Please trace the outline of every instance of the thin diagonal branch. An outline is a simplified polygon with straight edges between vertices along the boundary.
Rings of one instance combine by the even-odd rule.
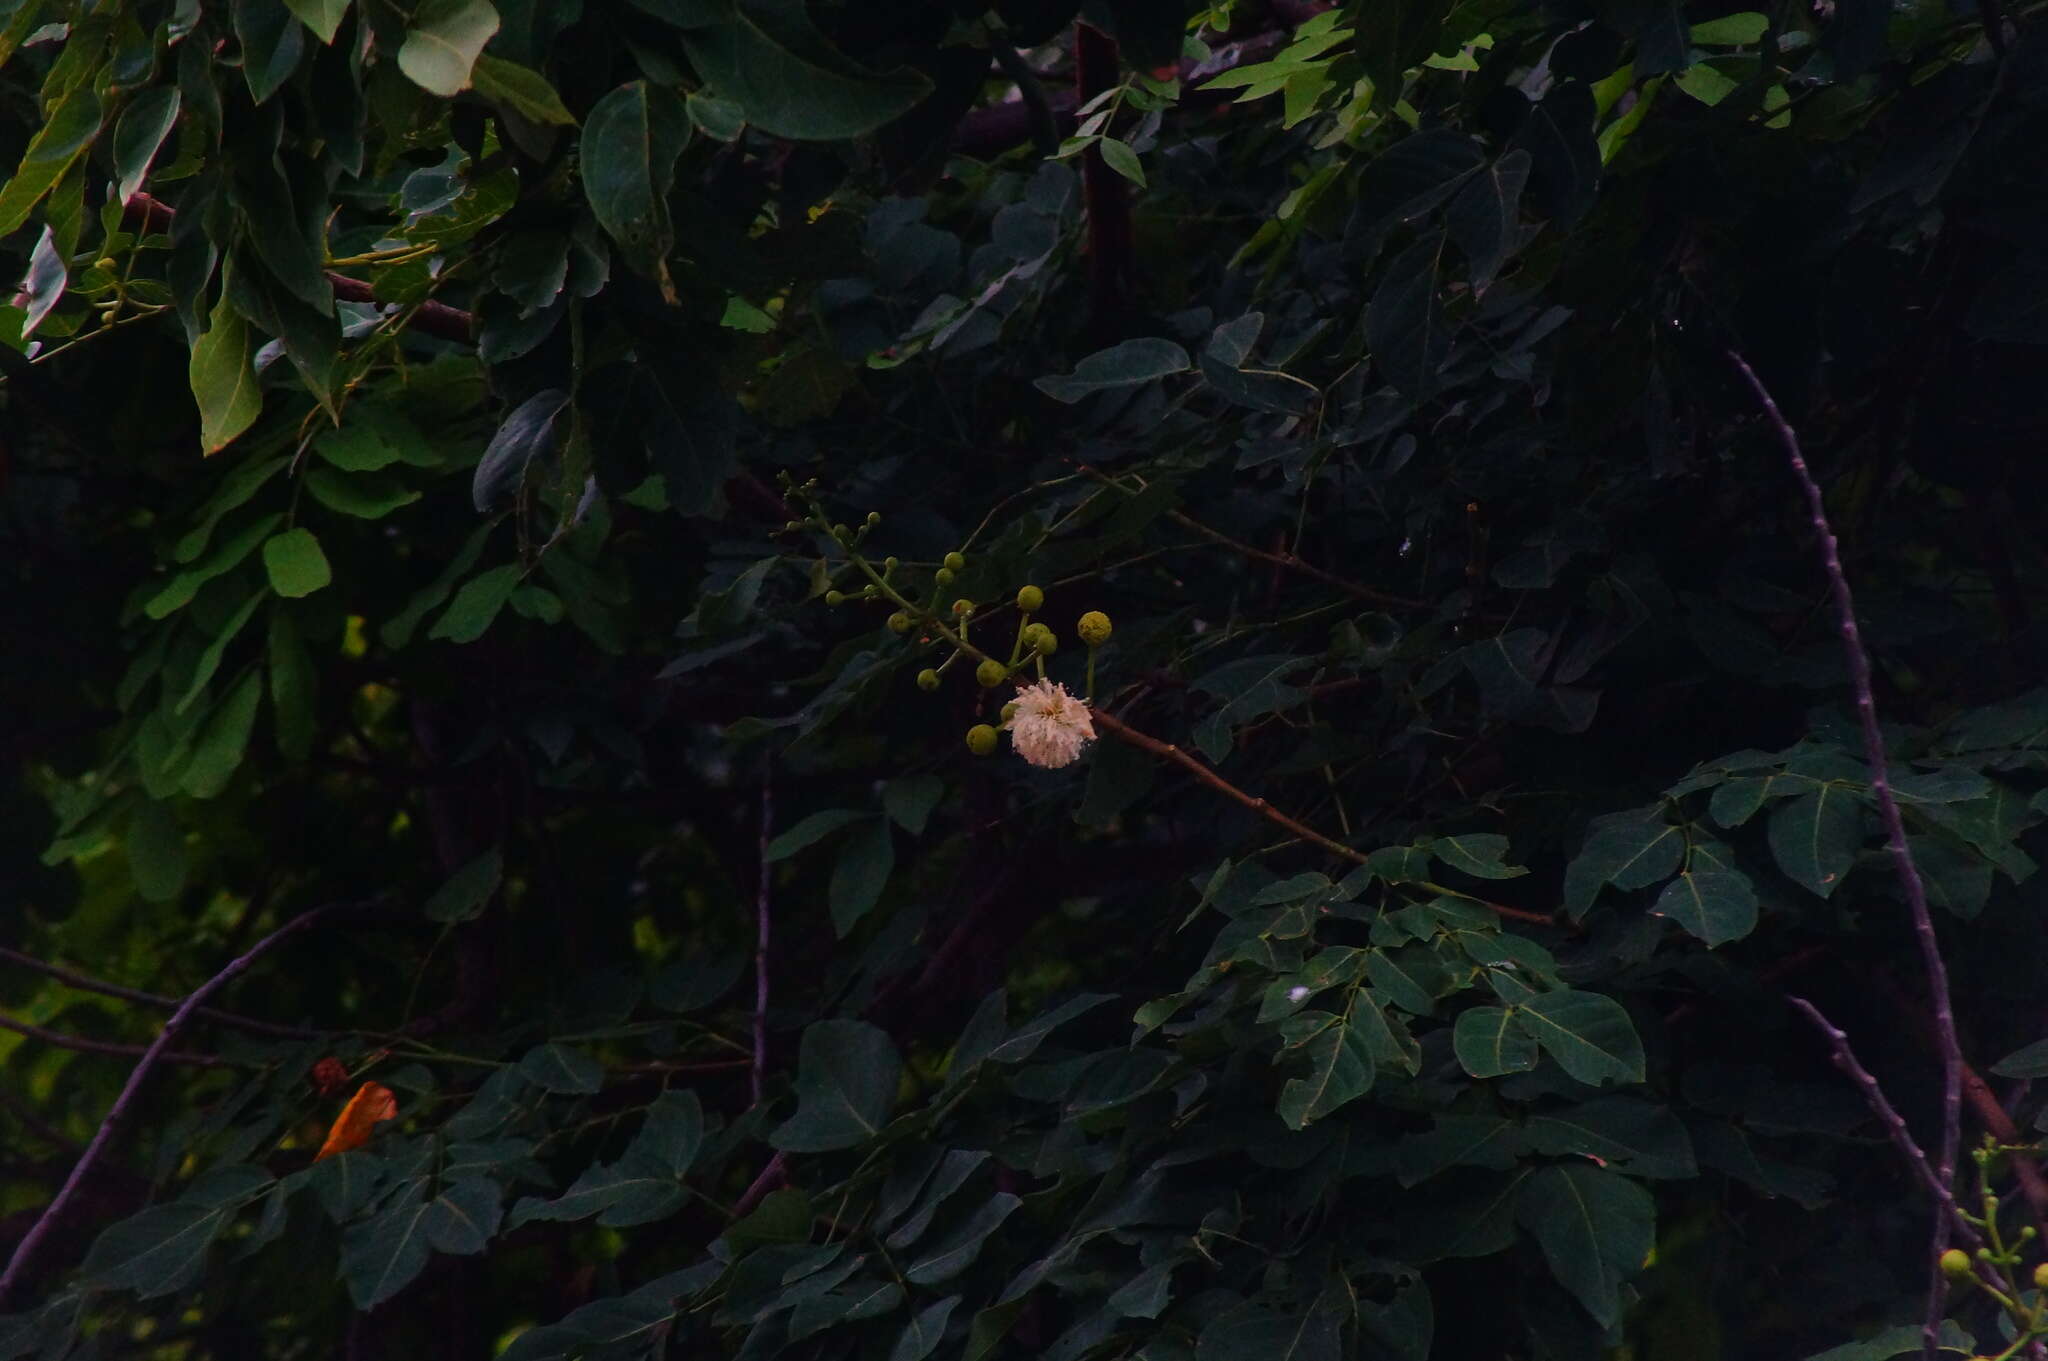
[[[1183,767],[1203,783],[1292,834],[1335,855],[1358,864],[1368,863],[1368,855],[1322,834],[1273,807],[1266,799],[1252,795],[1235,785],[1175,744],[1167,743],[1134,729],[1103,708],[1089,711],[1094,723],[1120,740]],[[1552,919],[1544,914],[1458,894],[1493,911],[1498,915],[1548,925]]]
[[[0,1028],[53,1046],[78,1052],[130,1058],[137,1058],[146,1054],[151,1046],[96,1040],[57,1031],[0,1015]],[[166,1051],[157,1056],[164,1062],[199,1067],[220,1067],[227,1062],[216,1056],[180,1051]]]
[[[57,1193],[18,1244],[0,1277],[0,1306],[4,1306],[40,1244],[53,1229],[90,1170],[105,1149],[156,1063],[167,1054],[170,1042],[206,998],[255,963],[266,952],[289,937],[338,912],[364,907],[362,903],[345,903],[316,908],[297,917],[266,936],[189,995],[170,1017],[132,1070],[119,1095]]]
[[[772,921],[771,906],[772,867],[768,853],[772,832],[773,802],[772,768],[765,776],[762,789],[759,834],[759,878],[757,896],[756,982],[751,1071],[751,1092],[753,1104],[758,1105],[764,1100],[768,1041],[768,1009],[770,997],[769,966]]]
[[[1972,1250],[1985,1246],[1982,1236],[1965,1216],[1954,1196],[1952,1178],[1940,1177],[1873,1075],[1857,1060],[1844,1031],[1834,1025],[1815,1005],[1803,998],[1787,995],[1787,1000],[1805,1014],[1827,1040],[1834,1063],[1857,1084],[1897,1150],[1936,1203],[1937,1218],[1955,1233],[1956,1238]],[[2017,1293],[1996,1268],[1980,1259],[1974,1263],[1974,1271],[1990,1286],[2011,1298]],[[2043,1361],[2045,1354],[2040,1339],[2027,1343],[2027,1355],[2034,1361]],[[1938,1320],[1932,1331],[1922,1336],[1928,1346],[1938,1348]],[[1941,1280],[1938,1265],[1935,1269],[1937,1281]]]
[[[1953,1179],[1959,1150],[1963,1062],[1946,967],[1924,889],[1889,782],[1887,754],[1877,718],[1870,660],[1856,621],[1853,598],[1826,511],[1824,497],[1803,456],[1800,440],[1763,382],[1739,353],[1729,348],[1727,356],[1749,386],[1777,434],[1791,468],[1804,493],[1834,599],[1871,780],[1896,877],[1909,907],[1920,946],[1943,1071],[1943,1103],[1939,1155],[1934,1171],[1945,1196]],[[1930,1361],[1936,1351],[1941,1277],[1934,1274],[1923,1341]],[[1948,1219],[1936,1214],[1931,1258],[1938,1259],[1948,1242]]]
[[[114,984],[10,948],[0,947],[0,958],[51,977],[80,990],[170,1010],[178,1008],[182,999]],[[273,1023],[203,1006],[194,1012],[197,1019],[252,1033],[280,1038],[305,1039],[323,1038],[331,1032]]]

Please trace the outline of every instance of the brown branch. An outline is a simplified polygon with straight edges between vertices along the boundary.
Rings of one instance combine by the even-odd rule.
[[[1142,733],[1103,709],[1091,709],[1091,716],[1095,724],[1119,740],[1183,767],[1203,783],[1297,837],[1356,864],[1368,863],[1368,855],[1322,834],[1280,811],[1263,798],[1254,796],[1230,782],[1180,747]],[[1547,925],[1552,924],[1551,916],[1461,894],[1461,898],[1483,905],[1501,916]]]
[[[1135,246],[1129,183],[1105,161],[1099,144],[1091,144],[1082,154],[1083,224],[1087,244],[1089,323],[1097,344],[1107,345],[1124,332],[1126,305],[1135,277]],[[1117,42],[1107,34],[1082,20],[1075,27],[1074,63],[1077,99],[1081,105],[1116,87],[1120,66]]]
[[[11,948],[0,947],[0,958],[51,977],[80,990],[174,1011],[181,1003],[181,999],[147,992],[104,981]],[[197,1008],[195,1018],[251,1033],[281,1038],[304,1039],[324,1038],[332,1032],[268,1022],[212,1008]]]
[[[134,1059],[146,1055],[152,1046],[93,1040],[49,1029],[0,1015],[0,1028],[61,1048],[73,1051]],[[158,1056],[163,1062],[200,1067],[221,1067],[228,1062],[216,1056],[178,1051],[165,1051]]]
[[[129,1074],[127,1081],[82,1154],[78,1158],[62,1186],[16,1246],[4,1271],[0,1271],[0,1308],[4,1306],[42,1240],[56,1227],[63,1213],[108,1143],[156,1063],[167,1055],[170,1041],[207,997],[255,963],[268,949],[330,915],[367,906],[361,903],[345,903],[313,909],[285,923],[229,963],[187,997],[179,1009],[170,1016]]]

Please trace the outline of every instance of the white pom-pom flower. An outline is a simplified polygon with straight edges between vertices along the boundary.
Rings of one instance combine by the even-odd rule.
[[[1059,768],[1073,763],[1096,734],[1087,703],[1069,693],[1062,684],[1042,680],[1020,688],[1015,700],[1016,708],[1006,725],[1017,753],[1031,764],[1045,768]]]

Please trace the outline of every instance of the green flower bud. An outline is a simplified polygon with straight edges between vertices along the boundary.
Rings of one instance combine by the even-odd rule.
[[[875,511],[870,511],[866,517],[865,522],[868,528],[873,528],[879,525],[881,521],[880,513]]]
[[[952,569],[942,567],[935,572],[934,577],[936,584],[942,587],[950,585],[956,577]]]
[[[804,526],[803,522],[795,519],[790,519],[786,524],[784,528],[786,532],[799,532]]]
[[[900,566],[900,561],[898,557],[892,555],[885,558],[883,565],[885,576],[892,574]]]
[[[978,683],[985,688],[992,688],[1001,684],[1007,679],[1008,670],[1002,663],[991,658],[983,661],[978,665],[975,673]]]
[[[1939,1266],[1942,1274],[1951,1280],[1962,1280],[1971,1274],[1972,1265],[1969,1256],[1960,1249],[1951,1248],[1944,1252],[1939,1259]]]
[[[1035,585],[1026,585],[1019,590],[1016,599],[1017,607],[1028,614],[1042,608],[1044,601],[1043,591]]]
[[[964,598],[954,601],[952,608],[955,615],[970,615],[974,608],[974,602]]]
[[[940,677],[937,671],[928,667],[916,675],[916,683],[920,689],[927,691],[934,691],[940,686]]]
[[[1040,627],[1030,640],[1030,646],[1039,657],[1051,657],[1057,650],[1058,643],[1056,635],[1048,628]]]
[[[836,589],[828,591],[825,596],[825,600],[828,605],[836,606],[842,604],[846,599],[845,593]]]
[[[2033,1273],[2033,1281],[2036,1288],[2043,1291],[2048,1291],[2048,1263],[2038,1264]]]
[[[835,538],[842,541],[851,538],[852,532],[849,526],[842,522],[833,526],[832,533]]]
[[[984,757],[993,753],[998,745],[999,735],[994,727],[984,724],[978,724],[971,728],[966,735],[966,743],[969,749],[975,756]]]
[[[898,611],[888,617],[887,624],[892,632],[901,635],[906,634],[912,629],[914,622],[906,612]]]
[[[1014,700],[1003,705],[1000,716],[1004,723],[1008,723],[1013,717],[1019,706]]]
[[[1091,647],[1099,646],[1110,638],[1112,631],[1111,619],[1101,611],[1090,611],[1083,614],[1078,622],[1077,631],[1084,643]]]
[[[946,554],[943,561],[946,568],[956,572],[965,568],[966,560],[963,554],[956,551]]]

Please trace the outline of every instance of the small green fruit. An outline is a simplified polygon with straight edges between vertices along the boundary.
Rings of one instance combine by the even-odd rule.
[[[969,749],[974,755],[984,757],[993,753],[997,747],[999,738],[997,730],[990,725],[978,724],[971,728],[966,735],[966,742]]]
[[[950,585],[955,578],[954,570],[942,567],[934,573],[934,579],[937,585],[942,587]]]
[[[1026,613],[1031,613],[1041,609],[1044,603],[1044,592],[1036,585],[1026,585],[1019,590],[1016,598],[1017,608]]]
[[[1969,1256],[1960,1249],[1951,1248],[1945,1251],[1939,1259],[1939,1267],[1943,1275],[1952,1280],[1960,1280],[1967,1277],[1971,1274],[1972,1265]]]
[[[934,691],[940,686],[940,677],[937,671],[928,667],[916,675],[916,683],[920,689],[927,691]]]
[[[1007,668],[1002,663],[991,658],[983,661],[978,665],[975,673],[978,683],[985,688],[992,688],[1003,683],[1007,679],[1008,673]]]
[[[890,630],[899,635],[907,634],[913,628],[913,621],[909,615],[902,611],[897,611],[888,617],[887,624]]]
[[[1077,625],[1077,631],[1084,643],[1091,647],[1099,646],[1111,637],[1112,627],[1111,621],[1107,615],[1100,611],[1088,611],[1081,616]]]
[[[842,604],[847,598],[844,592],[834,589],[827,592],[824,599],[828,605],[836,606]]]
[[[943,561],[946,568],[956,572],[964,569],[966,565],[966,560],[963,554],[956,551],[946,554]]]

